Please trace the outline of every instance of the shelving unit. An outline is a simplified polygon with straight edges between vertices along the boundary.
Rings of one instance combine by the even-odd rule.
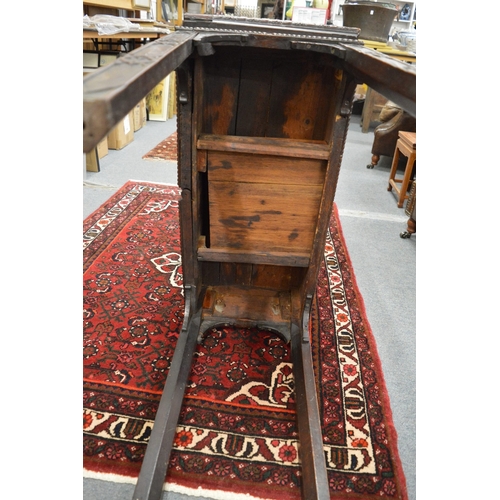
[[[394,1],[395,2],[390,2],[395,4],[399,12],[398,19],[393,22],[393,28],[400,29],[404,29],[406,30],[411,29],[416,18],[416,2]]]
[[[143,1],[145,0],[85,0],[82,4],[97,7],[113,9],[122,9],[130,11],[143,10],[149,11],[150,7],[149,4],[149,0]]]

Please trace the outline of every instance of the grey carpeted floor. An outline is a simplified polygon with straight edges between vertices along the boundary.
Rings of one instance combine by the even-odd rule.
[[[338,207],[342,226],[358,284],[364,300],[369,321],[375,336],[390,399],[394,422],[398,435],[398,445],[408,487],[409,500],[416,500],[416,247],[417,233],[409,239],[403,239],[398,235],[406,229],[407,218],[403,208],[397,208],[395,195],[387,190],[391,158],[382,157],[378,166],[371,170],[365,167],[370,162],[373,137],[373,127],[368,133],[362,134],[359,116],[352,116],[335,201]],[[87,217],[128,180],[138,180],[177,184],[176,162],[142,160],[142,156],[177,129],[175,119],[166,122],[148,122],[144,128],[136,132],[133,142],[120,151],[111,150],[101,161],[101,171],[97,173],[84,171],[84,196],[83,217]],[[83,491],[85,500],[132,500],[134,484],[119,484],[85,477]],[[163,500],[203,500],[208,498],[183,495],[169,491],[164,493]]]

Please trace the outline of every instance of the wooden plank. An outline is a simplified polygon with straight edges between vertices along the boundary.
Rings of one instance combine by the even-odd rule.
[[[259,52],[256,56],[249,55],[242,60],[241,77],[236,128],[236,135],[241,136],[266,136],[267,123],[270,95],[273,61]]]
[[[183,274],[183,281],[184,285],[196,285],[197,270],[198,264],[195,257],[195,247],[193,241],[193,233],[191,223],[193,215],[192,212],[192,205],[191,192],[187,189],[183,189],[181,193],[181,198],[179,201],[179,210],[180,232],[182,245],[181,246]]]
[[[207,172],[207,166],[208,162],[207,151],[205,150],[201,150],[197,151],[197,158],[196,163],[198,172]]]
[[[226,151],[256,154],[264,154],[291,157],[319,159],[328,159],[330,154],[330,147],[324,140],[316,141],[282,138],[242,137],[227,135],[223,135],[201,134],[197,141],[197,148],[216,151]]]
[[[285,185],[278,187],[272,184],[254,183],[209,182],[210,248],[226,249],[226,248],[252,252],[271,252],[310,253],[316,226],[322,191],[322,186],[313,185],[309,186]]]
[[[201,271],[202,279],[203,283],[210,285],[216,285],[220,284],[219,274],[220,272],[220,262],[201,262]]]
[[[177,182],[180,188],[192,190],[192,175],[191,171],[193,143],[192,139],[193,115],[193,65],[191,59],[187,59],[176,70],[177,97],[178,101],[177,112],[178,155],[177,168]]]
[[[335,68],[322,64],[299,53],[301,57],[291,61],[274,64],[271,98],[267,136],[274,137],[286,137],[296,139],[325,140],[325,126],[331,115],[330,105],[331,101],[328,97],[332,92],[331,82],[335,80]]]
[[[208,170],[209,182],[217,181],[230,182],[253,183],[257,178],[260,183],[282,184],[286,175],[286,184],[303,186],[308,185],[323,185],[326,169],[326,161],[295,158],[291,159],[276,156],[210,151],[208,155]]]
[[[280,21],[272,20],[253,18],[243,18],[227,16],[214,16],[186,13],[184,16],[184,26],[197,28],[198,27],[224,30],[239,31],[255,33],[269,33],[269,38],[277,38],[272,36],[276,34],[288,35],[294,38],[301,35],[307,38],[309,43],[313,43],[317,39],[324,41],[350,41],[353,43],[362,43],[357,40],[360,29],[353,27],[340,27],[329,25],[302,25],[288,21]],[[217,33],[214,35],[207,35],[207,37],[216,37]],[[288,37],[278,37],[286,40]],[[313,35],[314,39],[310,39]]]
[[[261,265],[254,265],[252,271],[252,285],[261,288],[269,288],[285,290],[290,290],[292,279],[292,268],[288,266],[277,266],[265,265],[259,264]]]
[[[200,247],[197,254],[198,260],[202,261],[204,266],[208,263],[232,262],[241,263],[262,264],[301,267],[308,268],[310,261],[310,252],[306,252],[302,253],[296,250],[292,253],[288,252],[251,251],[241,251],[228,248],[212,248]],[[211,283],[215,281],[204,281],[206,283]]]
[[[229,322],[238,326],[249,327],[263,325],[289,330],[289,320],[286,316],[290,308],[290,293],[286,294],[283,290],[263,289],[251,287],[229,286],[208,287],[207,292],[211,296],[205,302],[206,307],[203,312],[203,322],[209,321],[215,324]]]
[[[235,135],[237,109],[239,90],[239,83],[241,55],[233,53],[224,58],[218,57],[202,57],[201,62],[203,69],[203,103],[202,107],[203,113],[201,132],[222,135]]]
[[[252,273],[253,267],[251,264],[237,263],[236,266],[234,276],[235,274],[235,284],[237,285],[246,286],[251,284],[252,280]]]
[[[88,74],[83,79],[83,151],[88,152],[98,144],[124,116],[161,81],[180,65],[192,53],[192,40],[197,34],[176,32],[143,46],[119,58],[114,62]]]
[[[365,47],[346,45],[345,67],[350,73],[356,77],[357,81],[366,84],[387,98],[400,106],[413,116],[416,116],[416,69],[415,65],[400,61],[378,51]]]
[[[251,264],[243,263],[237,263],[233,261],[229,262],[220,262],[220,284],[225,285],[248,286],[252,285],[253,269],[255,267]]]
[[[313,246],[311,254],[311,263],[306,278],[305,278],[302,291],[303,295],[314,295],[318,272],[324,253],[324,246],[330,218],[333,207],[333,203],[340,170],[340,165],[345,143],[350,112],[352,105],[356,83],[351,76],[345,73],[342,85],[342,97],[339,101],[339,108],[341,104],[348,114],[344,114],[340,108],[340,114],[336,115],[332,132],[332,147],[331,156],[326,174],[325,187],[321,201],[317,222],[317,230],[315,234]]]

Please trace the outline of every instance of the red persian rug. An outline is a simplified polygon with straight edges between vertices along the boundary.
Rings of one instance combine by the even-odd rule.
[[[85,476],[134,483],[138,475],[183,318],[183,296],[178,213],[178,187],[129,181],[106,203],[84,221],[84,353],[83,444]],[[198,347],[193,364],[170,461],[166,489],[211,498],[290,500],[301,498],[301,477],[291,364],[288,345],[272,332],[224,327],[209,330]],[[313,356],[320,389],[319,399],[323,418],[324,447],[332,500],[407,499],[406,484],[397,449],[397,439],[378,355],[342,234],[336,207],[334,207],[312,314]]]
[[[143,159],[177,161],[177,132],[175,132],[167,138],[146,154],[143,157]]]

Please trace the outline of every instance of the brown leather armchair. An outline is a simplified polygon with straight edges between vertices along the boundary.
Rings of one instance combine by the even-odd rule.
[[[372,147],[372,156],[371,163],[366,166],[370,169],[374,168],[378,163],[381,155],[393,157],[398,137],[398,131],[416,132],[416,119],[405,111],[399,108],[393,108],[390,114],[391,118],[377,126],[374,131],[374,139]],[[384,115],[384,109],[379,117],[382,119]]]

